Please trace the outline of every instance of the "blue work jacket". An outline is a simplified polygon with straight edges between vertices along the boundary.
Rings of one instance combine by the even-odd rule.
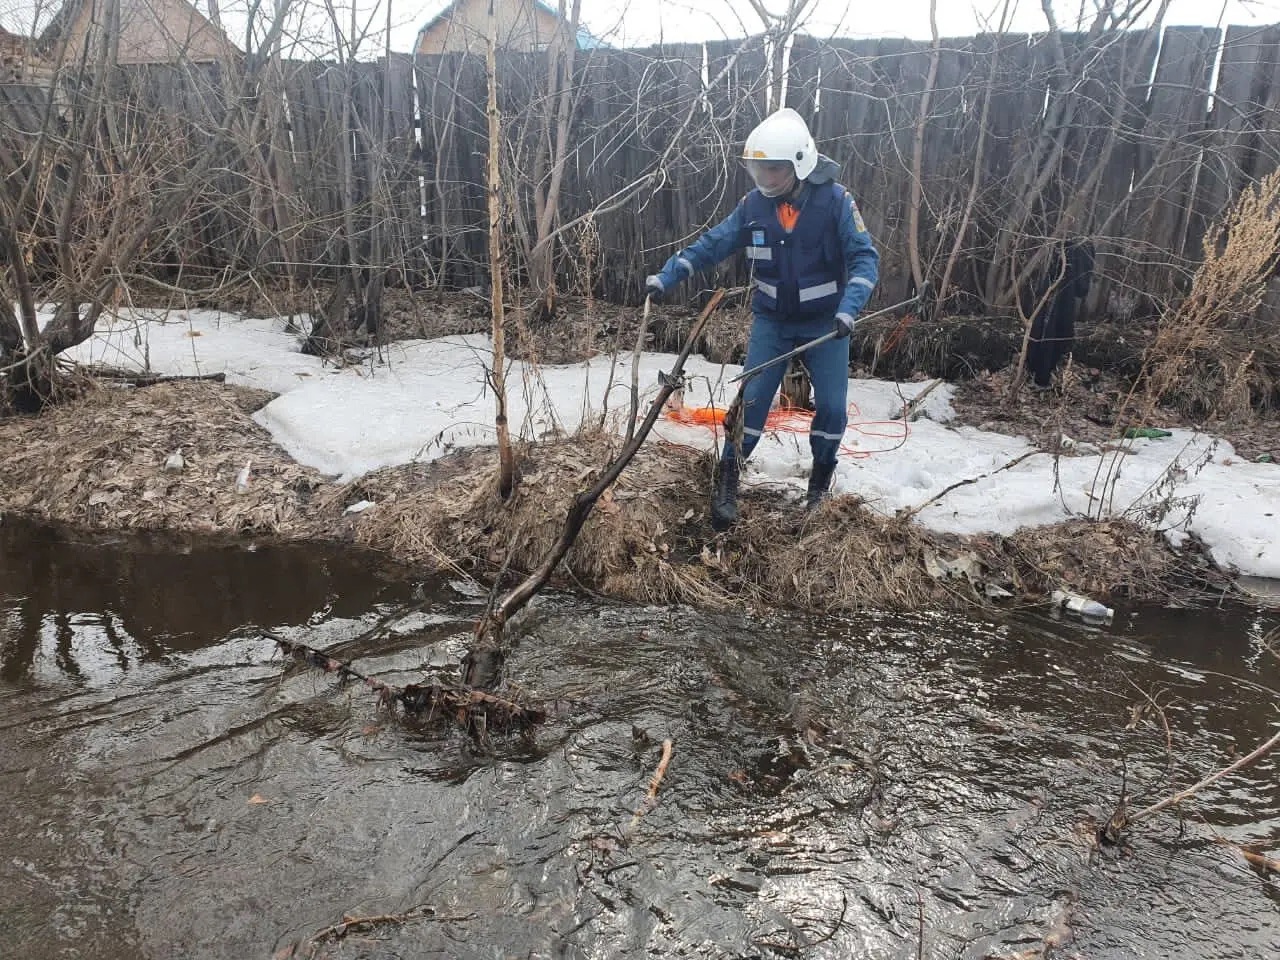
[[[839,183],[806,181],[800,193],[790,198],[768,198],[755,189],[745,196],[730,215],[668,261],[657,276],[668,291],[696,272],[706,271],[741,249],[746,249],[753,269],[753,307],[756,313],[774,317],[857,316],[864,308],[878,280],[879,256],[852,197]],[[798,220],[790,233],[783,228],[776,209],[786,199],[800,209]]]

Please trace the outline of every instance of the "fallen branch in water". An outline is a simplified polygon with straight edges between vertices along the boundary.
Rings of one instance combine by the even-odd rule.
[[[1267,754],[1280,744],[1280,731],[1247,755],[1185,789],[1132,814],[1128,814],[1127,805],[1122,801],[1120,808],[1113,813],[1102,830],[1101,839],[1113,843],[1118,842],[1124,829],[1156,813],[1182,802],[1206,787],[1248,766]]]
[[[438,922],[464,922],[474,919],[474,914],[460,916],[442,917],[437,915],[434,908],[422,906],[401,914],[391,914],[360,916],[344,915],[342,921],[325,928],[303,941],[299,941],[275,953],[272,960],[288,960],[292,958],[313,958],[324,944],[343,940],[350,933],[368,931],[387,925],[402,925],[413,922],[427,920]]]
[[[393,710],[398,706],[407,714],[449,717],[485,742],[489,730],[525,733],[546,720],[547,710],[528,706],[473,688],[450,684],[411,684],[401,687],[364,674],[352,667],[349,661],[338,660],[310,646],[266,633],[282,650],[296,661],[337,676],[340,682],[357,680],[377,693],[378,707]]]
[[[1249,765],[1267,754],[1280,743],[1280,731],[1273,737],[1250,753],[1224,768],[1210,775],[1190,787],[1145,808],[1128,817],[1128,824],[1132,825],[1140,820],[1189,798],[1202,789],[1235,772]]]
[[[531,573],[478,621],[475,630],[477,645],[468,656],[469,662],[487,662],[493,659],[492,649],[500,649],[503,628],[510,618],[523,608],[542,590],[574,543],[597,501],[617,479],[644,442],[663,410],[670,395],[682,382],[684,365],[707,321],[723,299],[725,290],[719,289],[711,298],[694,323],[670,373],[662,376],[660,388],[639,428],[625,443],[621,451],[604,469],[594,485],[576,495],[567,512],[560,535],[537,568]],[[476,686],[479,677],[468,667],[464,672],[464,684]]]
[[[801,957],[804,951],[833,939],[843,926],[848,906],[847,893],[841,891],[842,900],[840,913],[830,931],[815,939],[806,938],[800,929],[783,917],[782,920],[795,940],[794,945],[766,938],[754,939],[752,944],[789,957]]]
[[[668,768],[672,756],[673,742],[670,738],[663,740],[661,759],[651,780],[645,800],[635,813],[630,823],[629,832],[634,831],[643,815],[656,806],[656,799],[658,790]]]
[[[1273,874],[1280,875],[1280,860],[1266,855],[1248,845],[1238,843],[1216,834],[1214,838],[1217,843],[1238,852],[1245,861],[1265,874]]]

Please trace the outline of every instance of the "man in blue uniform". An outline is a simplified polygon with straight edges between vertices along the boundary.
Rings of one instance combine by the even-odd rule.
[[[852,196],[833,179],[840,165],[819,154],[805,122],[796,111],[786,107],[768,116],[747,138],[742,156],[756,185],[728,217],[668,261],[660,272],[646,279],[647,293],[657,300],[695,272],[706,270],[743,248],[753,271],[753,320],[745,364],[752,368],[831,331],[833,322],[842,335],[801,355],[812,383],[816,410],[809,433],[813,464],[808,486],[807,507],[814,507],[829,491],[847,421],[849,333],[877,285],[879,257]],[[748,457],[761,436],[768,412],[786,369],[781,362],[753,377],[744,387],[741,448],[727,441],[721,455],[711,509],[713,528],[725,531],[736,519],[740,462]]]

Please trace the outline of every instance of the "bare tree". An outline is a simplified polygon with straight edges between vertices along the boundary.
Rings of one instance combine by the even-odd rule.
[[[779,13],[774,13],[765,5],[764,0],[749,0],[750,5],[761,21],[765,29],[768,45],[768,83],[766,89],[766,109],[785,107],[787,77],[791,46],[812,4],[812,0],[788,0],[785,8]]]
[[[487,77],[488,156],[487,165],[489,225],[489,248],[493,357],[490,379],[495,396],[495,423],[500,464],[499,477],[499,491],[504,500],[510,496],[514,487],[514,458],[509,431],[505,371],[505,347],[504,270],[501,159],[502,147],[502,127],[498,104],[498,85],[496,55],[497,31],[496,0],[489,1],[486,53]]]
[[[937,0],[930,0],[929,17],[932,42],[928,72],[921,96],[913,143],[909,204],[908,249],[913,282],[916,289],[922,289],[925,281],[920,256],[920,210],[923,192],[923,159],[926,128],[928,123],[931,98],[937,77],[940,58],[940,40],[937,24]]]
[[[566,19],[566,0],[559,0],[559,26],[548,48],[548,71],[547,109],[539,133],[533,180],[534,208],[536,235],[528,254],[530,275],[543,318],[550,318],[555,313],[555,275],[554,248],[549,236],[559,217],[561,191],[566,165],[570,156],[570,125],[574,92],[574,73],[581,0],[573,0]]]
[[[1008,186],[1009,212],[998,231],[994,254],[986,277],[984,298],[991,305],[1011,304],[1028,276],[1043,266],[1052,252],[1052,245],[1046,242],[1079,226],[1060,216],[1048,229],[1030,230],[1033,221],[1046,219],[1047,190],[1058,176],[1076,116],[1083,104],[1080,79],[1094,63],[1099,61],[1106,46],[1125,42],[1125,33],[1139,23],[1155,0],[1098,0],[1083,41],[1069,57],[1050,0],[1040,0],[1049,29],[1047,37],[1055,64],[1050,81],[1047,110],[1029,150],[1024,153],[1011,173]],[[1160,0],[1149,35],[1153,44],[1159,34],[1170,0]],[[1015,246],[1030,238],[1034,248],[1015,270]],[[1099,177],[1111,154],[1090,158],[1090,162]],[[1120,98],[1112,109],[1124,111],[1124,102]],[[1114,141],[1108,141],[1105,150],[1114,149]]]
[[[184,221],[183,211],[211,187],[211,172],[235,122],[231,111],[211,130],[172,115],[162,118],[130,99],[136,94],[114,65],[120,33],[120,0],[108,0],[96,10],[86,42],[75,50],[66,31],[56,46],[52,78],[39,129],[5,145],[5,168],[13,172],[0,190],[0,239],[4,261],[0,276],[0,300],[19,303],[19,311],[0,310],[0,342],[5,348],[4,382],[9,398],[21,408],[36,408],[57,397],[56,356],[91,337],[100,316],[113,302],[144,248],[164,249]],[[41,327],[36,314],[37,293],[54,304],[52,319]],[[199,72],[180,48],[175,55],[175,70],[191,75]],[[245,70],[236,92],[241,94],[253,71]]]

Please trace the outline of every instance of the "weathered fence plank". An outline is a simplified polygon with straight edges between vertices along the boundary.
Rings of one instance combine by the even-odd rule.
[[[977,191],[952,278],[966,307],[996,309],[1033,254],[1061,236],[1093,236],[1099,245],[1099,274],[1090,306],[1122,314],[1176,294],[1179,275],[1199,258],[1201,234],[1240,188],[1280,163],[1280,28],[1168,28],[1164,33],[992,35],[941,40],[921,159],[920,255],[927,272],[940,273],[951,251],[974,183]],[[169,233],[182,263],[212,271],[256,266],[271,272],[294,260],[297,278],[376,260],[413,284],[468,286],[486,283],[484,155],[488,151],[483,57],[452,54],[422,59],[394,54],[375,63],[280,62],[237,105],[226,104],[232,83],[216,70],[154,66],[128,69],[129,83],[115,92],[136,136],[148,129],[196,153],[228,110],[266,109],[250,139],[247,127],[223,151],[191,218]],[[606,204],[598,220],[556,238],[561,287],[615,299],[638,296],[644,273],[728,212],[750,185],[738,159],[746,133],[765,113],[770,72],[762,37],[748,40],[576,52],[558,225]],[[786,101],[807,115],[821,149],[842,163],[841,179],[855,194],[883,255],[882,299],[902,297],[909,283],[908,242],[914,137],[932,54],[929,42],[884,39],[823,41],[801,36],[791,48]],[[536,231],[537,203],[550,175],[559,103],[550,97],[546,54],[501,54],[499,80],[517,281]],[[0,137],[18,157],[43,117],[44,91],[0,85]],[[746,281],[741,265],[732,265],[690,287]],[[270,83],[279,86],[278,106],[270,106]],[[619,202],[620,190],[646,184]]]

